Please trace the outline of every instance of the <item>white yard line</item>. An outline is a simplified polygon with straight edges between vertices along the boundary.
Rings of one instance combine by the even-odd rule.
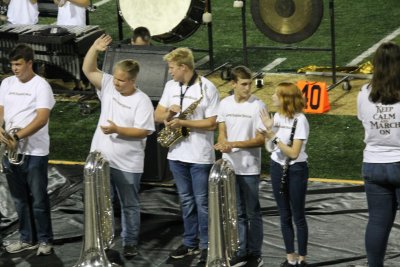
[[[262,68],[263,73],[264,72],[267,72],[272,69],[274,68],[280,64],[288,58],[278,58],[276,59],[272,62],[266,66]]]
[[[204,64],[209,62],[210,58],[209,55],[207,55],[205,56],[196,62],[195,63],[195,68],[196,68]]]
[[[107,3],[111,1],[112,0],[102,0],[100,1],[92,4],[95,5],[97,7],[98,7]]]
[[[363,53],[357,57],[347,64],[347,66],[355,66],[362,62],[363,60],[373,54],[382,43],[387,42],[392,40],[399,35],[400,35],[400,27],[393,32],[382,39],[377,43],[371,47]]]

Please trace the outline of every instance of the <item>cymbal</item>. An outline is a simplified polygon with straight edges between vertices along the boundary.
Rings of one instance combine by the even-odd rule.
[[[276,42],[287,43],[289,44],[299,42],[308,38],[317,30],[321,22],[323,15],[323,0],[251,0],[251,11],[252,17],[258,29],[265,35]]]

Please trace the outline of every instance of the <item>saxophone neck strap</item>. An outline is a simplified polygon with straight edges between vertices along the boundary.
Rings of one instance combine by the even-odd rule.
[[[185,96],[186,93],[191,86],[194,85],[197,79],[198,78],[199,78],[200,88],[201,91],[202,89],[202,83],[201,79],[197,73],[196,70],[193,74],[186,87],[184,91],[183,89],[183,85],[185,85],[181,82],[179,83],[180,87],[180,106],[182,110],[183,104],[183,100]]]

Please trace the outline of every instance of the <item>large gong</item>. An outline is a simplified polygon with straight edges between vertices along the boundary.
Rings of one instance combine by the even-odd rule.
[[[261,32],[274,41],[289,44],[299,42],[308,38],[316,31],[320,24],[323,16],[323,0],[252,0],[251,5],[251,11],[253,19],[256,25]]]
[[[126,23],[133,29],[142,26],[148,28],[153,40],[165,43],[174,43],[186,39],[198,29],[202,22],[202,16],[204,12],[205,6],[204,0],[118,0],[118,6],[120,14]]]

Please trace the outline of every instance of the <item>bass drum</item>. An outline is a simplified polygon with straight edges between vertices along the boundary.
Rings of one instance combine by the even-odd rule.
[[[199,28],[202,23],[202,18],[205,8],[205,0],[118,0],[119,13],[127,24],[133,29],[141,26],[149,29],[153,40],[164,43],[173,43],[181,41],[189,37]]]

